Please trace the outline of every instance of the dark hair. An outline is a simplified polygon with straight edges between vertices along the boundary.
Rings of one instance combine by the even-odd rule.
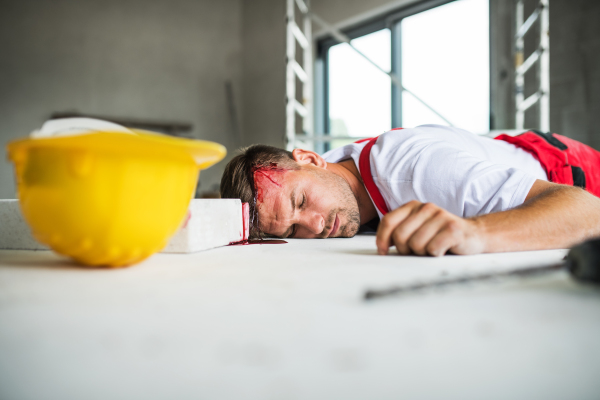
[[[258,218],[255,201],[256,189],[254,185],[254,180],[253,173],[256,168],[276,164],[281,167],[294,170],[300,168],[295,161],[291,152],[286,150],[267,145],[257,144],[239,150],[240,154],[236,155],[226,166],[220,184],[221,198],[238,198],[243,202],[249,203],[250,213],[250,238],[260,237],[261,233],[259,229]]]

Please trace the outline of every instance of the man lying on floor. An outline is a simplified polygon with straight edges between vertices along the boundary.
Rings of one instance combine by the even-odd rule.
[[[559,248],[566,248],[591,237],[600,235],[600,186],[600,152],[564,136],[530,131],[515,137],[501,135],[494,140],[454,128],[434,125],[425,125],[410,129],[395,129],[372,139],[364,140],[330,151],[321,156],[314,152],[300,149],[291,152],[264,145],[250,146],[228,163],[221,181],[221,193],[223,198],[237,198],[250,203],[254,222],[250,236],[266,235],[299,238],[353,237],[362,225],[379,221],[376,243],[379,254],[387,254],[389,247],[395,246],[400,254],[411,254],[440,256],[446,253],[467,254]]]

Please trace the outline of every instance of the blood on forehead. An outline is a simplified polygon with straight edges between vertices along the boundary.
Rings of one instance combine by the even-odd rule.
[[[253,186],[254,196],[252,207],[253,211],[250,220],[251,230],[256,230],[259,234],[259,238],[262,234],[260,231],[260,225],[258,219],[258,203],[262,203],[264,201],[266,192],[270,189],[283,188],[282,181],[285,174],[291,169],[278,166],[276,163],[271,163],[267,166],[255,166],[252,168]]]
[[[282,188],[281,180],[286,173],[289,172],[289,169],[282,168],[273,162],[268,166],[253,167],[253,174],[255,193],[255,202],[263,202],[265,193],[268,189],[273,187]]]

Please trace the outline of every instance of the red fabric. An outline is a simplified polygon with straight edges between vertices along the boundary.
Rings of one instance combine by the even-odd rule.
[[[384,199],[379,190],[374,182],[371,172],[370,159],[370,154],[372,146],[376,143],[378,137],[370,139],[361,152],[359,159],[359,168],[362,180],[370,196],[378,210],[384,215],[388,213],[389,211]]]
[[[569,138],[556,134],[550,134],[568,147],[564,151],[556,147],[534,132],[529,131],[514,137],[503,134],[494,139],[505,141],[519,147],[532,154],[540,163],[546,172],[549,181],[561,184],[573,185],[573,166],[581,168],[585,174],[585,189],[596,196],[600,196],[600,153],[592,148],[584,144]]]
[[[372,138],[363,138],[365,139],[361,139],[354,142],[355,143],[361,143],[374,139]]]
[[[357,143],[368,142],[361,152],[359,159],[359,168],[362,180],[370,196],[378,210],[384,215],[388,213],[389,211],[384,199],[374,181],[371,173],[370,156],[371,149],[376,142],[378,137],[363,139],[354,142]],[[395,128],[391,131],[404,129],[402,128]]]
[[[600,153],[592,148],[574,140],[557,134],[551,134],[568,148],[563,151],[549,143],[542,137],[530,131],[514,137],[503,134],[495,138],[515,145],[531,153],[540,163],[546,172],[549,180],[555,183],[573,185],[573,166],[581,168],[585,174],[586,191],[600,197]],[[363,149],[359,158],[359,170],[365,187],[378,210],[385,216],[389,211],[384,199],[374,181],[371,172],[370,155],[371,149],[379,137],[357,140],[356,143],[368,142]],[[395,128],[394,130],[400,130],[404,128]]]

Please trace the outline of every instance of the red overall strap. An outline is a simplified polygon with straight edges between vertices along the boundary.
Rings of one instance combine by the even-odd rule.
[[[369,140],[361,152],[359,159],[359,170],[365,187],[378,210],[384,215],[388,213],[389,211],[385,202],[381,194],[374,181],[371,173],[370,156],[372,146],[373,146],[379,137],[376,137]]]
[[[376,142],[378,137],[367,139],[362,139],[355,142],[356,143],[361,143],[366,141],[367,143],[361,152],[359,159],[359,168],[362,180],[373,202],[382,215],[388,214],[389,210],[384,199],[374,181],[371,172],[370,157],[371,149]],[[400,130],[404,128],[393,128],[392,130]]]

